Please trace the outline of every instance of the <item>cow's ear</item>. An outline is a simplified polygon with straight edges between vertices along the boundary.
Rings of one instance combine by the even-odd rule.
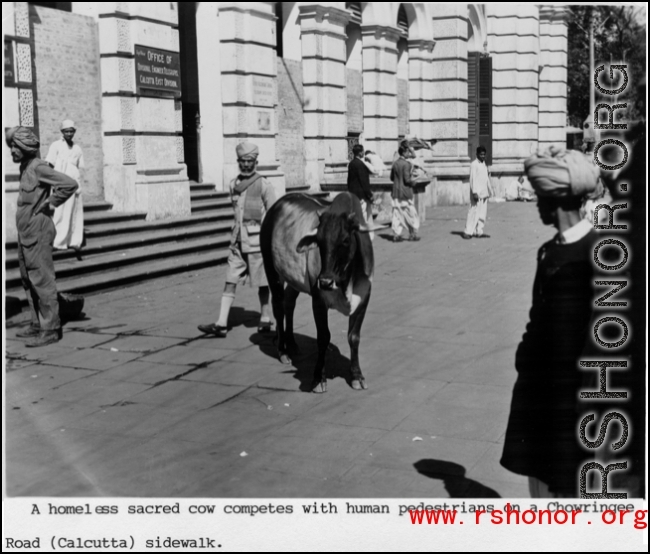
[[[317,244],[316,237],[318,229],[314,229],[303,237],[298,243],[296,250],[299,253],[303,253],[311,249],[316,248]]]

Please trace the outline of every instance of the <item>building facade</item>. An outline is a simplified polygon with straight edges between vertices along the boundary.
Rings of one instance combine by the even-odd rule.
[[[82,187],[85,201],[106,200],[118,211],[145,211],[148,219],[180,217],[190,213],[190,181],[210,182],[220,191],[237,173],[235,145],[248,139],[260,145],[260,169],[279,190],[316,190],[345,176],[351,145],[359,141],[390,164],[399,138],[410,136],[436,142],[425,165],[434,178],[426,193],[427,206],[466,202],[470,161],[479,143],[486,146],[496,186],[522,172],[523,160],[539,148],[565,144],[567,60],[567,29],[564,7],[527,4],[492,4],[245,2],[70,2],[3,2],[5,46],[4,124],[34,127],[45,150],[59,135],[60,120],[73,118],[78,128],[77,139],[85,153],[87,169]],[[13,226],[18,174],[5,146],[5,217],[8,241],[15,237]]]

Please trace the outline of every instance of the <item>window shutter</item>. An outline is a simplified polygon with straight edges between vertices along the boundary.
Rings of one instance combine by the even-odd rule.
[[[476,155],[476,149],[479,144],[478,140],[479,114],[478,106],[479,100],[478,92],[479,62],[479,55],[475,52],[469,52],[468,55],[468,155],[470,159],[474,159]]]
[[[487,165],[492,165],[492,57],[481,57],[479,60],[479,89],[478,93],[479,99],[479,124],[478,128],[479,144],[485,147],[487,151],[486,159]]]

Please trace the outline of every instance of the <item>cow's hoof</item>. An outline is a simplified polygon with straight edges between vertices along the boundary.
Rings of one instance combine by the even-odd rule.
[[[354,390],[365,390],[368,388],[366,384],[365,379],[353,379],[351,385]]]
[[[327,392],[327,383],[325,382],[316,382],[312,389],[313,394],[314,393],[321,394]]]
[[[289,365],[291,365],[292,362],[290,358],[286,353],[283,353],[279,355],[279,358],[282,364]]]

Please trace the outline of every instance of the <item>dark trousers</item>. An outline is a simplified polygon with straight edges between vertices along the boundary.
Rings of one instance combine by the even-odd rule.
[[[51,218],[40,214],[33,217],[41,219],[40,230],[37,234],[36,240],[33,244],[25,245],[18,238],[18,254],[20,271],[22,282],[30,308],[32,326],[39,327],[44,331],[58,330],[61,326],[57,296],[54,264],[52,254],[54,239],[56,235],[56,230]]]

